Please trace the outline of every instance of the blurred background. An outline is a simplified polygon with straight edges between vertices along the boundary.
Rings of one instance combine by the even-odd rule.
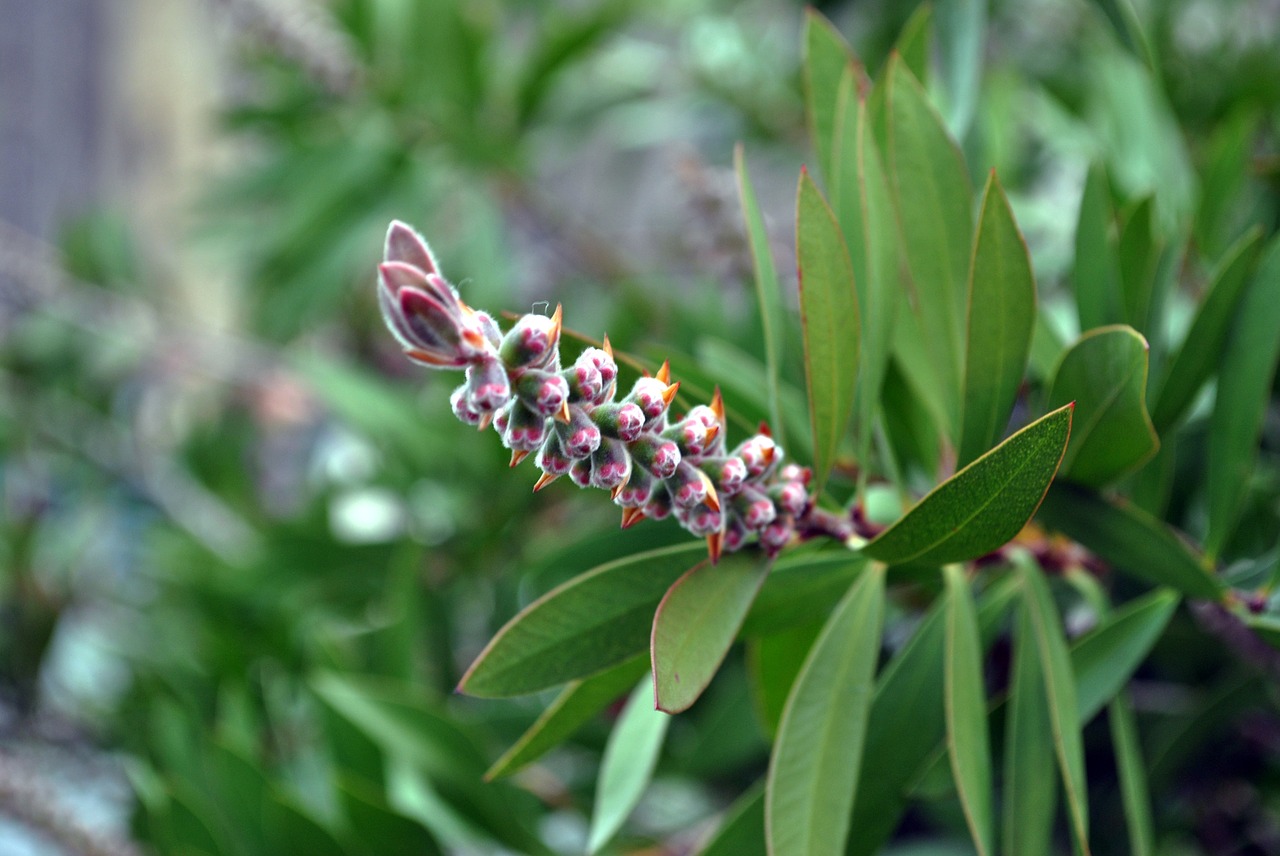
[[[472,306],[516,313],[563,301],[567,327],[652,360],[671,355],[692,380],[719,379],[747,414],[764,406],[747,379],[761,360],[751,271],[732,168],[733,145],[743,141],[783,273],[793,270],[793,183],[808,154],[798,67],[803,5],[782,0],[533,0],[0,0],[0,854],[580,852],[606,720],[512,782],[482,783],[484,769],[537,715],[546,699],[480,703],[451,695],[461,671],[518,605],[599,561],[682,537],[658,523],[618,534],[613,506],[559,483],[531,497],[532,469],[510,472],[498,442],[460,427],[447,407],[455,378],[428,374],[402,359],[376,312],[372,271],[390,218],[415,224]],[[1121,201],[1159,189],[1156,218],[1171,231],[1189,227],[1203,256],[1214,259],[1252,222],[1276,225],[1280,105],[1280,3],[1275,0],[939,0],[935,90],[977,174],[997,168],[1030,244],[1043,297],[1051,305],[1070,273],[1076,213],[1090,162],[1103,163]],[[1258,784],[1280,771],[1280,718],[1226,682],[1206,687],[1216,706],[1158,777],[1170,853],[1280,852],[1278,793]],[[706,702],[674,723],[657,780],[615,852],[687,852],[762,770],[767,749],[740,675],[724,675]],[[873,0],[819,4],[874,71],[916,4]],[[948,71],[980,67],[979,100],[966,102]],[[980,63],[967,63],[948,34],[978,27]],[[1173,648],[1164,655],[1211,674],[1212,655]],[[1184,704],[1191,689],[1150,686],[1150,704]]]

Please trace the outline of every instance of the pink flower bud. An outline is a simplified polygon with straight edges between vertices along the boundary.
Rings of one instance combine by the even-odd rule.
[[[709,452],[714,440],[718,434],[718,428],[709,430],[703,422],[695,418],[686,418],[668,427],[662,432],[662,436],[676,443],[685,458],[700,459]]]
[[[741,490],[748,477],[747,467],[741,458],[732,456],[728,457],[712,457],[704,458],[698,462],[698,466],[705,471],[715,484],[719,493],[725,497],[731,497]]]
[[[611,398],[613,390],[617,377],[617,365],[613,358],[605,351],[599,348],[590,347],[583,351],[575,363],[575,366],[588,367],[595,370],[600,376],[600,389],[591,399],[593,403],[599,404]]]
[[[591,486],[591,475],[592,469],[589,457],[574,461],[570,469],[569,474],[572,481],[580,487],[585,488]]]
[[[601,395],[603,384],[602,376],[599,370],[593,365],[586,363],[580,358],[574,365],[563,371],[562,375],[567,382],[570,393],[569,400],[573,403],[579,403],[583,402],[592,403]]]
[[[749,531],[759,531],[774,522],[777,514],[774,504],[764,493],[754,486],[748,485],[742,491],[732,498],[731,502],[734,513]]]
[[[514,451],[530,452],[539,448],[545,440],[547,433],[547,418],[530,410],[517,399],[510,408],[500,412],[509,415],[509,419],[502,431],[502,438],[504,446]]]
[[[614,498],[614,502],[618,505],[625,508],[641,508],[649,502],[657,482],[645,468],[632,465],[627,482]]]
[[[466,425],[479,426],[484,415],[472,406],[469,399],[469,384],[464,383],[453,391],[450,398],[451,407],[455,416]]]
[[[671,494],[673,502],[677,507],[691,508],[707,500],[708,496],[708,478],[692,464],[682,460],[675,472],[667,481],[667,487]]]
[[[763,434],[758,434],[744,441],[735,450],[733,454],[741,458],[744,462],[751,478],[760,478],[770,471],[781,458],[781,450],[771,438]]]
[[[384,250],[384,259],[388,261],[400,261],[416,267],[425,273],[439,273],[438,266],[424,238],[409,226],[398,220],[391,223],[386,236]]]
[[[466,371],[469,404],[472,409],[480,413],[491,413],[502,407],[510,400],[511,394],[510,384],[506,370],[499,361],[493,358],[486,358],[472,363]]]
[[[571,459],[576,460],[588,458],[600,445],[602,437],[600,431],[583,408],[570,404],[570,423],[554,422],[555,431],[559,434],[565,454]]]
[[[456,291],[435,272],[427,272],[406,262],[390,261],[379,266],[379,303],[385,322],[412,360],[432,367],[460,367],[493,353],[477,314],[460,300]]]
[[[528,368],[547,368],[558,370],[555,364],[559,358],[557,349],[560,332],[560,319],[556,317],[529,314],[521,317],[503,339],[499,350],[502,361],[511,369]]]
[[[535,369],[528,369],[521,373],[516,383],[521,402],[531,409],[545,417],[553,417],[560,413],[569,395],[568,385],[562,376]]]
[[[782,510],[794,517],[801,517],[809,504],[809,497],[805,485],[799,481],[784,481],[771,486],[768,493],[777,503]]]
[[[591,473],[590,482],[593,487],[609,490],[622,486],[627,482],[632,466],[625,445],[616,440],[605,438],[598,449],[591,457]]]
[[[740,549],[745,543],[748,533],[744,525],[736,515],[730,514],[726,522],[723,545],[723,549],[727,552],[734,552]]]
[[[632,443],[639,437],[645,423],[645,417],[639,406],[631,402],[618,403],[614,402],[607,402],[594,408],[590,414],[593,422],[600,427],[602,434],[619,439],[625,443]]]
[[[640,377],[635,383],[631,391],[624,400],[636,403],[642,411],[648,423],[654,423],[663,418],[674,392],[675,387],[653,377]]]
[[[627,447],[635,461],[646,468],[658,479],[667,479],[673,476],[681,461],[681,455],[676,444],[652,434],[644,433]]]
[[[663,483],[657,482],[649,499],[642,509],[646,517],[652,520],[663,520],[672,514],[672,504],[669,492]]]
[[[674,509],[675,515],[683,527],[692,534],[698,537],[704,537],[719,531],[724,527],[724,516],[722,511],[701,503],[689,508],[681,508],[677,502]]]
[[[535,462],[538,468],[544,473],[555,476],[560,476],[568,474],[574,462],[564,453],[558,434],[552,431],[542,444]]]
[[[794,521],[789,516],[785,515],[777,518],[760,532],[760,544],[768,555],[775,556],[785,547],[790,540],[794,531]]]

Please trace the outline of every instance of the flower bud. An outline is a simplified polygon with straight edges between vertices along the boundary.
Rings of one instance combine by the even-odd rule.
[[[547,419],[524,406],[519,400],[515,400],[512,407],[501,412],[509,415],[508,423],[502,430],[502,437],[504,446],[514,451],[530,452],[539,448],[545,440],[547,433]]]
[[[672,477],[666,480],[674,503],[677,507],[691,508],[708,500],[714,488],[710,486],[710,481],[706,474],[687,461],[681,461]]]
[[[586,488],[591,486],[591,476],[592,470],[590,458],[588,457],[574,461],[570,469],[569,474],[571,480],[581,488]]]
[[[561,412],[569,396],[568,383],[559,375],[535,369],[529,369],[520,374],[516,382],[517,392],[522,403],[527,407],[545,417],[553,417]]]
[[[558,356],[557,348],[561,326],[559,308],[553,317],[531,314],[522,316],[504,338],[498,350],[502,360],[509,369],[530,368],[553,368]]]
[[[480,413],[491,413],[502,407],[510,400],[511,394],[510,384],[506,370],[499,361],[493,358],[485,358],[472,363],[466,371],[468,402],[471,408]]]
[[[759,488],[749,485],[731,499],[731,505],[734,512],[748,530],[753,531],[759,531],[773,522],[777,516],[777,511],[772,501]]]
[[[474,408],[470,401],[470,389],[468,383],[464,383],[453,391],[450,398],[451,407],[455,416],[466,425],[479,426],[483,418],[483,414]]]
[[[438,266],[424,238],[409,226],[399,220],[391,222],[386,236],[384,248],[384,260],[404,262],[417,268],[426,274],[439,272]]]
[[[686,418],[669,426],[662,432],[662,436],[676,443],[685,458],[699,459],[707,454],[718,434],[718,424],[711,430],[698,418]]]
[[[720,494],[725,497],[732,496],[741,490],[748,477],[747,467],[741,458],[734,456],[727,457],[712,457],[704,458],[697,464],[712,480]]]
[[[537,466],[543,473],[554,476],[562,476],[569,472],[573,462],[564,452],[557,432],[550,432],[540,448],[535,462]]]
[[[641,508],[648,503],[654,491],[657,482],[645,468],[638,466],[632,466],[626,483],[614,498],[614,502],[618,505],[625,508]]]
[[[727,519],[724,532],[723,549],[728,552],[734,552],[740,549],[745,543],[748,533],[741,520],[734,514],[730,514]]]
[[[630,393],[625,397],[624,401],[636,403],[645,415],[647,428],[660,424],[679,384],[670,385],[654,377],[640,377],[635,383]]]
[[[646,518],[654,520],[663,520],[672,514],[672,505],[670,494],[663,482],[655,482],[654,488],[648,501],[643,507],[643,512]]]
[[[761,546],[769,556],[776,556],[786,545],[790,540],[794,531],[794,520],[788,516],[783,515],[767,526],[761,531],[759,540]]]
[[[601,396],[603,385],[603,378],[598,368],[580,358],[575,364],[562,372],[569,389],[569,399],[571,403],[594,403],[597,398]]]
[[[436,273],[427,272],[406,262],[392,261],[379,265],[379,303],[385,323],[396,337],[409,357],[417,362],[434,367],[461,367],[493,351],[474,310],[462,303],[455,290]]]
[[[555,431],[559,434],[565,454],[574,461],[587,458],[601,445],[601,432],[584,409],[575,405],[569,405],[570,419],[568,423],[554,422]]]
[[[584,350],[575,362],[575,367],[581,367],[593,369],[600,377],[600,386],[595,395],[589,398],[593,403],[600,404],[609,400],[612,396],[617,377],[617,365],[612,356],[605,350],[598,348],[591,347]]]
[[[747,468],[749,476],[756,479],[763,477],[781,457],[781,451],[772,438],[764,434],[757,434],[744,441],[735,449],[733,454],[743,459]]]
[[[603,435],[616,438],[626,443],[634,442],[639,436],[645,423],[645,417],[639,406],[632,402],[606,402],[594,408],[590,414],[593,421],[600,428]]]
[[[808,506],[809,498],[805,485],[799,481],[784,481],[771,486],[768,492],[770,497],[777,503],[780,509],[794,517],[801,517]]]
[[[646,468],[658,479],[667,479],[674,475],[681,461],[681,457],[678,447],[671,441],[663,439],[653,434],[645,433],[627,447],[635,461]]]
[[[704,503],[699,503],[689,508],[683,508],[677,503],[674,509],[675,515],[682,526],[692,534],[699,537],[703,537],[720,531],[724,525],[724,516],[721,510],[711,507]]]
[[[500,329],[495,319],[486,312],[477,310],[475,315],[480,328],[485,338],[489,343],[495,353],[500,346],[502,337]]]
[[[590,482],[592,486],[607,490],[612,490],[626,484],[632,468],[631,459],[624,444],[617,440],[604,437],[600,446],[591,457],[591,471]]]

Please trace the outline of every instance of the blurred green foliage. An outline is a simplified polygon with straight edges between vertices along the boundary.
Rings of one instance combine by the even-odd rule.
[[[691,402],[723,386],[735,433],[775,419],[794,458],[811,461],[792,290],[790,185],[807,153],[798,4],[701,0],[501,3],[458,0],[332,0],[314,29],[282,43],[246,34],[235,56],[239,89],[220,129],[244,154],[204,195],[195,243],[213,249],[233,283],[240,329],[221,332],[175,314],[127,219],[103,215],[67,227],[61,267],[74,278],[57,297],[19,305],[0,335],[0,562],[0,676],[6,701],[29,718],[50,704],[91,723],[105,745],[124,752],[138,801],[135,835],[158,854],[581,852],[588,841],[595,780],[619,706],[586,717],[561,746],[510,780],[485,781],[486,770],[540,717],[551,696],[480,702],[452,694],[463,670],[507,618],[551,588],[609,560],[684,540],[673,525],[649,523],[619,534],[611,506],[558,483],[532,498],[526,469],[512,473],[493,438],[467,431],[448,414],[448,385],[404,367],[377,318],[371,272],[389,219],[418,224],[470,304],[524,312],[532,301],[565,301],[569,326],[655,363],[667,355]],[[1280,225],[1280,25],[1260,2],[938,2],[931,12],[884,1],[821,5],[877,78],[894,45],[937,102],[977,186],[996,169],[1033,258],[1041,308],[1016,421],[1050,395],[1056,360],[1083,329],[1126,322],[1146,336],[1153,379],[1184,359],[1176,345],[1190,329],[1229,334],[1195,315],[1205,293],[1230,292],[1233,259],[1253,270]],[[1157,853],[1277,852],[1279,758],[1273,656],[1181,609],[1153,636],[1130,692],[1082,730],[1094,853],[1144,852],[1129,842],[1135,750],[1145,760]],[[739,645],[698,705],[670,722],[648,792],[604,853],[706,846],[706,853],[763,853],[761,779],[786,691],[850,577],[801,553],[792,576],[762,592]],[[1280,532],[1277,411],[1273,390],[1240,392],[1260,455],[1215,438],[1213,397],[1202,388],[1213,364],[1190,390],[1147,389],[1163,447],[1122,483],[1129,533],[1164,522],[1212,546],[1220,579],[1259,612],[1250,622],[1265,641],[1280,639],[1272,613]],[[1052,579],[1053,611],[1027,577],[1007,576],[978,591],[974,602],[899,570],[884,615],[886,653],[913,664],[943,646],[941,608],[972,624],[990,687],[1029,717],[1019,686],[1042,677],[1017,641],[1062,615],[1073,661],[1089,658],[1085,625],[1159,613],[1133,577],[1075,570]],[[917,721],[904,665],[877,688],[905,715],[874,720],[864,770],[888,759],[905,819],[883,833],[888,853],[968,853],[965,811],[950,772],[890,740],[902,724],[942,740],[942,704]],[[885,366],[884,436],[868,437],[889,477],[917,492],[937,481],[946,433],[900,360]],[[729,160],[744,139],[783,279],[780,306],[793,341],[770,362]],[[1227,499],[1210,499],[1208,461],[1236,452],[1249,460]],[[639,677],[624,664],[591,694],[588,708],[620,703]],[[830,494],[843,503],[860,493],[840,446]],[[1057,853],[1072,847],[1068,809],[1041,819]],[[1061,494],[1049,494],[1057,525],[1104,554],[1072,525]],[[1245,377],[1275,372],[1225,348]],[[1091,284],[1111,282],[1122,298],[1081,299]],[[88,677],[56,664],[67,659],[100,664]],[[866,508],[902,499],[872,490]]]

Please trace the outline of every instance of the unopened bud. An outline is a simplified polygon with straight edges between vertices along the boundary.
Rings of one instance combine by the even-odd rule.
[[[564,452],[559,436],[556,432],[550,432],[541,446],[535,463],[542,472],[549,475],[558,476],[568,474],[573,462]]]
[[[733,454],[741,458],[746,465],[750,477],[759,478],[766,474],[781,457],[781,451],[769,436],[762,434],[758,434],[747,439],[735,449]]]
[[[586,488],[591,486],[591,475],[592,469],[590,459],[588,456],[587,458],[575,460],[570,468],[569,475],[572,481],[580,487]]]
[[[573,403],[593,403],[601,394],[603,387],[603,379],[599,370],[593,365],[580,359],[562,373],[569,387],[570,396],[569,400]]]
[[[662,482],[656,482],[648,502],[643,507],[643,512],[648,519],[663,520],[672,514],[672,501],[668,491]]]
[[[736,516],[740,519],[745,527],[751,531],[759,531],[774,522],[777,514],[774,504],[763,492],[753,485],[749,485],[732,498],[732,506]]]
[[[456,291],[435,272],[427,272],[407,262],[391,261],[379,265],[379,303],[385,322],[412,360],[432,367],[460,367],[487,355],[492,350],[474,310],[462,303]]]
[[[642,435],[628,447],[635,461],[646,468],[658,479],[667,479],[673,476],[681,461],[681,456],[678,448],[674,442],[647,433]]]
[[[545,440],[547,433],[547,419],[524,406],[519,400],[515,400],[510,408],[501,411],[498,418],[503,414],[508,414],[509,418],[506,425],[502,430],[503,445],[514,451],[530,452],[539,448]]]
[[[384,247],[384,260],[389,261],[397,261],[406,263],[418,268],[425,273],[438,273],[438,266],[425,239],[408,225],[398,220],[391,223],[386,236]]]
[[[723,548],[730,552],[734,552],[741,548],[745,543],[748,533],[746,528],[737,516],[730,514],[727,520],[724,532]]]
[[[794,517],[801,517],[808,506],[809,500],[808,492],[804,484],[798,481],[786,481],[772,486],[769,491],[769,495],[774,499],[782,510]]]
[[[708,487],[710,482],[707,476],[695,466],[687,462],[682,461],[671,478],[666,481],[675,505],[684,508],[691,508],[707,500],[709,494]]]
[[[711,477],[713,482],[722,496],[729,497],[739,492],[748,477],[747,467],[741,458],[731,456],[729,457],[714,457],[704,458],[698,462],[698,466]]]
[[[493,412],[504,406],[510,400],[511,392],[507,371],[496,358],[486,358],[473,363],[467,369],[466,375],[469,403],[472,409],[480,413]]]
[[[555,422],[555,430],[559,434],[565,454],[573,460],[587,459],[600,445],[602,437],[599,429],[584,409],[575,405],[569,405],[570,419],[569,423]]]
[[[520,374],[516,383],[518,396],[523,404],[543,416],[550,418],[560,412],[569,395],[568,384],[562,376],[535,369],[529,369]]]
[[[477,426],[482,423],[483,414],[474,408],[470,402],[469,389],[469,384],[464,383],[453,391],[450,398],[450,402],[454,415],[466,425]]]
[[[605,438],[598,449],[591,456],[591,471],[590,482],[592,486],[603,489],[612,490],[625,484],[632,468],[631,459],[624,444],[616,440]]]
[[[502,360],[510,369],[527,368],[551,368],[556,359],[560,327],[558,320],[535,314],[529,314],[521,317],[503,339],[499,351]]]
[[[626,483],[614,498],[616,504],[625,508],[641,508],[649,502],[657,482],[645,468],[638,466],[632,466]]]
[[[778,518],[762,530],[759,537],[760,545],[769,556],[776,556],[789,542],[794,532],[794,521],[788,516],[784,515]]]
[[[594,408],[589,415],[604,435],[618,439],[625,443],[634,442],[640,435],[646,420],[639,406],[632,402],[606,402]]]
[[[640,377],[635,383],[630,393],[625,397],[625,401],[636,403],[644,413],[648,426],[661,421],[664,417],[673,394],[674,387],[656,378],[650,377]]]
[[[695,536],[702,537],[721,531],[724,525],[724,516],[721,510],[708,506],[702,502],[690,508],[682,508],[677,504],[674,510],[677,518],[683,527]]]
[[[602,349],[593,347],[585,349],[575,362],[575,366],[588,367],[595,370],[600,376],[600,386],[596,393],[590,400],[596,404],[602,403],[611,397],[617,377],[617,365],[611,354]]]

